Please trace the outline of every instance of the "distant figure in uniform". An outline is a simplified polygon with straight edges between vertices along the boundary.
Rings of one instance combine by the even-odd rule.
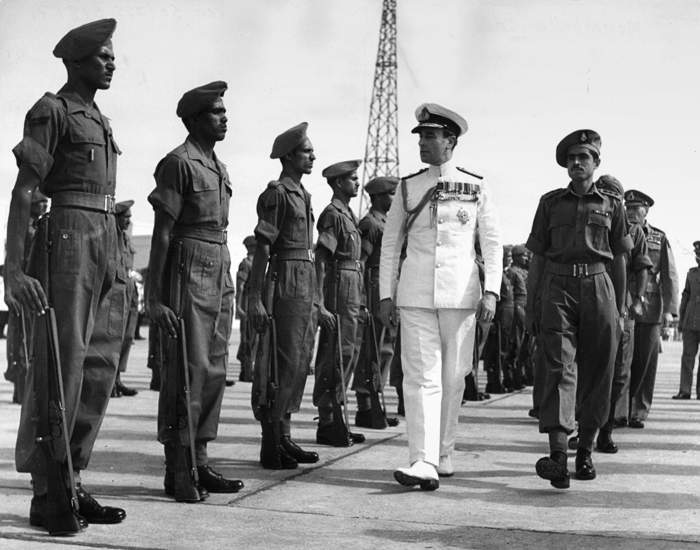
[[[438,474],[450,477],[454,472],[452,461],[460,407],[465,385],[465,376],[473,367],[475,325],[477,321],[492,322],[501,285],[502,269],[502,246],[498,221],[489,191],[483,178],[455,165],[452,157],[459,137],[467,131],[467,123],[460,115],[435,103],[424,103],[415,110],[418,125],[411,132],[419,134],[418,142],[421,159],[428,167],[402,180],[387,218],[380,262],[380,315],[385,326],[394,326],[394,300],[399,307],[402,345],[401,358],[404,375],[403,387],[409,448],[409,467],[396,469],[393,477],[404,486],[419,485],[424,491],[439,488]],[[485,266],[484,294],[482,294],[475,252],[475,231],[477,227]],[[402,246],[407,237],[406,258],[397,283],[398,269]]]
[[[124,296],[126,277],[119,253],[118,232],[114,211],[117,148],[109,122],[94,102],[95,91],[109,89],[115,68],[112,35],[116,26],[115,19],[103,19],[72,29],[56,45],[52,54],[62,59],[67,71],[67,82],[56,94],[46,93],[26,115],[23,139],[13,150],[20,169],[13,191],[8,222],[5,301],[15,314],[40,315],[51,305],[55,308],[58,331],[58,343],[65,397],[64,407],[69,429],[70,449],[76,482],[80,516],[72,525],[66,524],[64,533],[74,532],[90,523],[118,523],[127,515],[121,508],[103,507],[81,486],[79,472],[86,468],[106,409],[116,374],[123,329]],[[55,511],[47,505],[48,479],[44,457],[35,440],[36,430],[34,391],[25,391],[15,453],[17,471],[32,473],[33,496],[30,511],[30,524],[44,527],[55,522]],[[24,267],[27,228],[29,224],[32,195],[36,187],[52,200],[50,215],[39,226],[28,266]],[[36,386],[31,368],[26,382],[29,389]],[[40,267],[49,264],[48,282]]]
[[[392,203],[399,178],[379,176],[371,179],[364,188],[370,197],[372,207],[360,221],[358,226],[361,237],[361,260],[364,265],[364,289],[368,314],[373,316],[375,335],[370,334],[370,323],[366,325],[362,341],[358,363],[352,389],[356,392],[358,407],[355,422],[357,427],[375,428],[382,427],[372,423],[370,390],[367,381],[377,377],[378,391],[383,392],[392,362],[397,330],[393,327],[383,327],[379,315],[379,265],[382,241],[387,213]],[[391,417],[384,417],[384,427],[398,425],[398,419]],[[376,363],[377,372],[373,372],[372,363]],[[378,348],[379,358],[376,357],[375,344]]]
[[[579,441],[576,457],[576,479],[593,480],[597,475],[590,455],[597,430],[608,420],[614,359],[617,348],[619,317],[624,314],[625,275],[623,254],[632,248],[619,195],[596,186],[592,176],[600,163],[601,138],[597,132],[586,129],[573,132],[564,138],[556,147],[556,162],[567,169],[571,180],[568,186],[541,196],[526,247],[533,252],[528,279],[527,324],[542,346],[544,378],[539,407],[539,432],[549,434],[550,456],[541,458],[536,465],[537,474],[557,488],[568,488],[570,479],[567,464],[567,435],[573,431],[578,398]],[[612,281],[606,268],[612,262]]]
[[[280,160],[282,170],[278,179],[270,182],[258,198],[257,207],[258,221],[254,231],[257,245],[247,285],[248,299],[247,316],[254,329],[260,333],[275,330],[276,349],[264,350],[260,344],[256,354],[251,400],[255,417],[261,423],[262,433],[260,464],[267,469],[294,469],[301,463],[315,463],[320,459],[317,453],[304,450],[291,437],[291,415],[299,411],[313,351],[316,328],[313,318],[316,283],[313,255],[313,213],[310,194],[301,182],[303,176],[311,174],[315,157],[313,146],[307,135],[308,124],[303,122],[276,136],[269,158]],[[268,375],[277,365],[276,392],[269,392]],[[274,326],[270,322],[270,316],[275,320]],[[262,398],[267,393],[275,393]]]
[[[149,264],[148,307],[151,320],[160,326],[161,346],[167,349],[167,338],[178,338],[178,319],[183,318],[186,332],[188,368],[191,385],[191,409],[183,413],[178,405],[178,426],[169,425],[171,409],[181,396],[172,396],[169,382],[178,364],[172,358],[162,364],[158,412],[158,439],[164,446],[166,466],[164,487],[167,494],[182,502],[197,502],[207,497],[209,492],[234,493],[244,487],[241,480],[225,478],[209,465],[207,446],[217,435],[226,374],[229,338],[233,320],[234,288],[230,273],[230,256],[226,242],[229,206],[232,190],[226,168],[214,152],[215,143],[224,139],[227,129],[226,111],[222,98],[227,88],[226,82],[216,81],[187,91],[178,102],[176,113],[189,132],[185,142],[166,155],[157,165],[155,172],[156,187],[147,198],[156,212]],[[181,475],[182,454],[189,461],[185,446],[190,445],[185,414],[189,414],[194,426],[196,463],[199,479],[198,487],[189,475]]]
[[[137,394],[137,390],[124,386],[119,375],[126,370],[130,351],[133,342],[138,320],[138,293],[135,279],[131,275],[133,268],[135,250],[132,245],[128,230],[131,224],[131,207],[135,204],[133,200],[119,202],[115,206],[115,212],[120,235],[120,245],[125,269],[129,275],[126,287],[126,302],[127,308],[125,327],[116,380],[112,392],[112,397],[133,396]]]
[[[7,369],[4,375],[6,379],[14,384],[12,403],[20,404],[23,398],[27,371],[28,357],[28,338],[30,334],[29,317],[22,310],[19,315],[10,312],[7,325]],[[48,198],[36,188],[33,193],[31,203],[29,221],[25,237],[23,269],[27,269],[38,221],[46,212],[48,208]]]
[[[682,335],[683,349],[681,361],[680,388],[678,394],[674,395],[672,399],[690,399],[693,376],[694,364],[700,342],[700,240],[693,243],[696,262],[699,266],[690,269],[687,275],[684,289],[682,295],[679,316],[679,323],[678,328]],[[696,387],[696,397],[700,400],[700,376],[699,374]]]
[[[353,160],[336,163],[325,168],[322,173],[333,192],[331,202],[322,212],[317,224],[318,236],[316,248],[316,269],[318,284],[318,313],[321,326],[315,367],[314,404],[318,407],[319,417],[316,440],[320,444],[335,446],[347,446],[365,441],[364,434],[350,432],[339,412],[342,406],[347,407],[347,395],[342,391],[348,387],[359,357],[362,334],[360,323],[361,307],[364,302],[363,266],[361,260],[361,238],[356,217],[349,206],[349,200],[357,195],[359,186],[357,170],[362,161]],[[358,418],[362,424],[364,413],[358,413]],[[339,354],[338,339],[342,348]],[[341,325],[336,324],[336,315]]]
[[[239,381],[253,382],[253,364],[257,333],[247,319],[247,285],[257,244],[254,235],[249,235],[243,240],[243,244],[246,248],[247,254],[239,264],[236,276],[236,317],[240,322],[240,339],[237,354],[237,358],[240,363]]]
[[[678,311],[679,282],[673,254],[668,239],[663,231],[650,225],[647,221],[647,214],[654,201],[651,197],[637,190],[627,190],[624,196],[627,218],[630,223],[636,223],[641,225],[647,241],[648,255],[653,265],[650,269],[649,278],[643,297],[643,314],[635,320],[634,335],[634,350],[631,364],[629,428],[644,428],[644,423],[649,413],[653,397],[660,345],[660,328],[662,323],[666,326],[670,326]]]
[[[527,300],[527,284],[529,261],[529,252],[525,246],[519,244],[513,246],[511,250],[512,262],[507,271],[514,288],[514,316],[513,337],[514,369],[521,385],[532,385],[533,381],[531,352],[532,344],[526,329],[525,309]]]

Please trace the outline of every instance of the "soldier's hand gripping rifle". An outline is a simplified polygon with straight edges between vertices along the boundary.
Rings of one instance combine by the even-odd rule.
[[[45,518],[45,526],[51,535],[62,535],[78,532],[80,528],[76,515],[79,511],[70,446],[69,428],[65,412],[65,398],[61,365],[55,309],[51,305],[50,282],[50,248],[48,216],[45,216],[40,223],[37,234],[38,242],[43,244],[44,248],[39,259],[40,265],[37,272],[41,274],[41,282],[50,305],[42,314],[35,317],[35,337],[32,342],[32,352],[31,365],[33,372],[36,419],[36,441],[43,453],[46,464],[47,488],[47,504]]]

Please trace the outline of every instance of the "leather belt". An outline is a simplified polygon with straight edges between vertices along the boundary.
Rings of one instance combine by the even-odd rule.
[[[549,273],[571,277],[579,278],[583,278],[606,272],[606,264],[602,262],[597,262],[588,264],[584,263],[564,264],[548,261],[546,264],[545,271]]]
[[[278,261],[292,261],[296,260],[301,261],[307,261],[314,262],[314,254],[313,250],[309,249],[282,249],[275,252],[274,251],[274,255]]]
[[[227,231],[224,229],[219,229],[191,226],[175,226],[172,232],[172,236],[176,238],[189,238],[222,245],[227,243]]]
[[[363,270],[362,262],[359,260],[339,260],[334,263],[337,270],[344,270],[357,271],[362,272]]]
[[[115,213],[115,197],[112,195],[103,195],[77,191],[59,191],[51,194],[51,207],[68,207],[94,210],[111,214]]]

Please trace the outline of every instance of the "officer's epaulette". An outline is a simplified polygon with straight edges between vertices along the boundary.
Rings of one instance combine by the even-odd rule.
[[[623,196],[614,191],[609,189],[598,187],[597,186],[598,191],[603,194],[614,198],[619,201],[623,201]]]
[[[424,168],[416,172],[403,177],[403,178],[400,179],[407,180],[416,176],[428,170],[428,168]]]
[[[469,171],[461,167],[456,167],[458,171],[460,171],[478,179],[482,180],[483,178],[483,176],[477,174]]]
[[[555,197],[562,194],[567,191],[567,188],[559,188],[546,193],[545,194],[541,196],[540,200],[547,200],[547,199]]]

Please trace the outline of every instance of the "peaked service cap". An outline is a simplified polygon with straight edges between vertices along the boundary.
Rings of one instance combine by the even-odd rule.
[[[466,133],[468,129],[468,125],[466,120],[458,114],[440,105],[433,103],[423,103],[416,108],[415,115],[419,124],[410,131],[417,134],[423,128],[441,128],[449,130],[457,136],[460,136]]]
[[[631,205],[629,206],[640,205],[650,207],[654,205],[654,201],[651,197],[644,193],[640,191],[636,190],[628,190],[624,195],[625,205]]]
[[[597,157],[600,155],[601,137],[596,131],[588,129],[581,129],[573,132],[562,139],[556,147],[556,162],[563,167],[567,167],[567,157],[569,149],[574,146],[579,146],[596,153]]]

